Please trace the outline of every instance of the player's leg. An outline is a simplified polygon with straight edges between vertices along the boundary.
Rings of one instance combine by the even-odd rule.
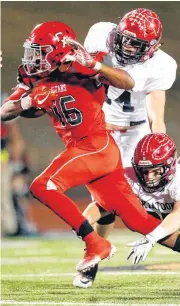
[[[80,169],[81,162],[78,163],[78,166],[72,163],[72,170],[67,166],[67,182],[65,173],[66,174],[63,170],[61,178],[58,179],[59,184],[58,185],[53,182],[52,177],[56,172],[60,169],[62,160],[65,154],[62,154],[53,161],[46,171],[41,174],[31,185],[31,191],[36,198],[37,198],[48,207],[57,215],[61,218],[68,224],[75,229],[79,236],[85,241],[86,245],[86,252],[84,257],[77,267],[78,271],[86,270],[101,260],[108,257],[116,251],[113,246],[106,240],[100,237],[93,229],[93,228],[82,214],[75,203],[68,197],[63,193],[69,185],[71,181],[72,177],[77,178],[76,182],[80,182],[80,175],[82,181],[82,173],[84,173],[84,163],[83,161]],[[68,180],[70,173],[73,176]],[[77,168],[80,173],[76,172]],[[86,173],[87,175],[88,171],[87,169]],[[94,251],[96,248],[96,254]],[[101,248],[101,252],[99,248]]]
[[[91,203],[90,203],[84,211],[83,214],[87,219],[97,233],[102,237],[107,238],[111,232],[113,228],[115,220],[115,216],[114,214],[110,214],[109,212],[105,210],[94,201]]]
[[[175,233],[169,236],[167,237],[169,238],[165,238],[159,241],[158,242],[158,243],[171,249],[174,251],[179,252],[180,254],[180,236],[179,232],[175,232]]]
[[[61,159],[62,153],[55,158],[51,163],[32,183],[30,187],[31,192],[35,198],[36,198],[42,203],[49,207],[53,212],[78,231],[79,231],[81,223],[85,222],[85,217],[81,213],[79,209],[75,203],[61,191],[61,188],[56,186],[50,181],[50,177],[55,173],[56,173],[59,168],[61,164]]]
[[[70,216],[69,212],[71,206],[72,210],[74,206],[73,202],[63,193],[72,187],[87,183],[88,182],[95,179],[100,176],[104,175],[116,168],[120,157],[118,149],[113,140],[106,132],[101,132],[86,138],[79,142],[75,147],[71,147],[55,158],[47,169],[40,174],[33,182],[31,186],[31,191],[35,197],[48,206],[57,214],[70,224],[72,224],[76,231],[80,227],[76,223],[75,215]],[[113,158],[108,158],[113,154]],[[66,203],[66,205],[62,205],[62,203]]]
[[[76,204],[68,197],[63,193],[70,188],[83,184],[95,179],[99,176],[111,171],[115,168],[119,160],[119,153],[118,149],[115,145],[113,139],[104,133],[102,138],[102,134],[99,140],[99,136],[87,145],[87,141],[82,141],[79,146],[70,148],[57,157],[43,173],[35,179],[31,186],[31,191],[36,198],[46,205],[72,227],[74,228],[87,244],[87,252],[84,259],[77,268],[82,271],[87,265],[87,261],[90,262],[89,258],[94,254],[98,254],[95,259],[95,263],[112,254],[115,250],[107,240],[101,239],[97,234],[93,233],[93,244],[91,243],[92,239],[90,241],[89,235],[93,230],[92,228],[85,218],[78,209]],[[112,161],[109,161],[108,148],[114,153]],[[115,146],[115,151],[111,150],[113,145]],[[95,240],[99,242],[95,244]],[[104,168],[104,163],[107,166]],[[94,265],[94,260],[92,264]]]
[[[94,229],[101,237],[106,238],[108,237],[114,226],[115,219],[115,215],[114,214],[110,214],[101,207],[94,202],[93,202],[88,205],[88,206],[83,213],[83,214],[93,226]],[[96,275],[98,271],[98,264],[96,264],[96,265],[87,271],[78,273],[75,277],[73,281],[73,285],[76,287],[84,288],[88,288],[92,286],[93,282],[95,281]]]
[[[106,210],[112,213],[119,215],[122,220],[128,228],[132,230],[146,235],[160,224],[160,220],[157,219],[149,215],[142,206],[136,195],[135,195],[124,176],[124,173],[120,166],[112,173],[106,176],[87,185],[87,187],[95,200],[100,205]]]
[[[173,237],[171,241],[171,245],[173,245],[173,251],[175,251],[179,253],[180,253],[180,233],[179,232],[172,235]],[[168,243],[168,246],[170,246],[170,243]],[[167,244],[167,241],[166,242]]]

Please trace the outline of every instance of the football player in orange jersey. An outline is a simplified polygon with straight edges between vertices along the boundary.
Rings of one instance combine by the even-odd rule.
[[[115,248],[106,240],[95,233],[91,225],[81,213],[74,202],[64,194],[70,188],[84,183],[98,204],[109,212],[118,214],[129,228],[144,234],[153,230],[160,222],[148,215],[131,189],[124,176],[119,150],[110,134],[106,129],[102,105],[104,101],[104,89],[99,80],[89,78],[89,75],[94,75],[98,70],[112,85],[127,89],[134,87],[134,82],[127,72],[120,69],[107,67],[91,57],[85,50],[77,47],[72,49],[72,42],[76,38],[72,28],[60,22],[46,22],[35,27],[24,44],[25,50],[22,69],[24,69],[28,82],[35,78],[35,82],[32,88],[24,84],[20,84],[14,94],[9,97],[1,109],[1,119],[5,121],[13,118],[24,112],[34,110],[40,115],[45,112],[49,115],[57,133],[66,143],[67,149],[55,158],[52,162],[33,182],[30,188],[33,195],[48,207],[68,224],[73,227],[86,243],[86,252],[84,258],[77,266],[77,271],[84,271],[92,267],[105,258],[109,257],[115,252]],[[84,64],[85,68],[77,63],[72,64],[70,60],[74,56],[79,59],[79,63]]]

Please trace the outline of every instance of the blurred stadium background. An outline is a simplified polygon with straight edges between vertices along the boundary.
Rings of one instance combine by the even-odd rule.
[[[16,80],[17,66],[21,63],[21,59],[23,55],[23,43],[30,32],[35,25],[45,21],[52,20],[61,21],[68,24],[76,31],[78,39],[83,43],[86,34],[91,25],[100,21],[109,21],[117,23],[119,17],[123,16],[127,11],[140,7],[150,8],[159,14],[164,26],[162,49],[174,57],[179,65],[180,44],[179,46],[180,29],[179,25],[180,7],[180,2],[169,2],[150,1],[146,2],[106,1],[89,2],[83,1],[72,1],[68,2],[62,1],[6,1],[1,2],[2,9],[1,13],[2,23],[2,46],[3,56],[2,79],[2,93],[10,93],[12,87],[16,86]],[[31,180],[44,169],[55,156],[64,148],[62,143],[55,134],[48,118],[35,119],[21,119],[17,121],[26,144],[30,161],[31,171]],[[166,113],[167,132],[174,138],[179,149],[180,149],[180,125],[179,121],[180,109],[180,94],[179,90],[180,84],[180,73],[178,69],[176,82],[167,94]],[[67,228],[62,222],[47,209],[33,199],[34,205],[29,206],[29,217],[38,223],[38,229],[43,231],[49,228],[54,229],[63,227]],[[76,188],[69,192],[73,199],[80,203],[81,210],[91,200],[84,187]],[[119,221],[116,226],[120,225]]]

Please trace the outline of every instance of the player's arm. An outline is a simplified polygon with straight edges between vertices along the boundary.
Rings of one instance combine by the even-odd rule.
[[[30,119],[37,118],[41,117],[46,114],[46,111],[43,109],[38,109],[34,107],[29,108],[28,110],[24,110],[20,113],[20,117],[27,118],[32,118]]]
[[[157,227],[143,238],[139,240],[129,244],[128,245],[132,247],[132,249],[128,256],[128,260],[132,255],[133,257],[133,263],[139,263],[141,260],[144,261],[150,251],[157,241],[158,241],[174,233],[180,229],[180,200],[179,200],[175,202],[172,212],[168,215],[166,217],[158,227]]]
[[[19,116],[20,114],[23,110],[21,105],[21,101],[19,100],[15,100],[17,101],[10,100],[1,106],[0,111],[0,116],[2,121],[8,121],[13,119]]]
[[[18,67],[17,76],[17,81],[19,85],[17,86],[26,86],[30,89],[28,90],[32,90],[33,87],[36,86],[41,79],[39,76],[31,76],[31,77],[26,74],[23,64]],[[46,113],[44,109],[38,109],[34,107],[32,107],[27,110],[25,110],[20,113],[20,117],[27,118],[38,118],[42,116]]]
[[[7,99],[0,109],[0,116],[2,121],[8,121],[16,118],[19,116],[26,118],[37,118],[42,116],[47,113],[46,112],[44,109],[39,109],[35,107],[29,107],[29,108],[24,110],[22,107],[20,98],[19,96],[18,100]]]
[[[17,87],[16,91],[8,98],[6,100],[0,109],[0,114],[2,122],[3,121],[8,121],[13,119],[19,116],[20,115],[26,117],[30,117],[31,112],[33,117],[37,112],[37,118],[45,113],[44,109],[51,103],[51,99],[49,98],[50,94],[51,93],[47,93],[47,89],[44,85],[38,86],[30,91],[29,93],[29,88],[24,85],[23,87]],[[42,97],[43,101],[42,105],[38,105],[38,99],[39,95]],[[30,113],[29,115],[29,111],[30,109]],[[44,100],[43,98],[45,95]]]
[[[66,42],[69,45],[73,48],[74,52],[74,54],[70,55],[68,54],[64,60],[68,60],[77,62],[83,66],[90,68],[101,74],[101,75],[107,79],[106,84],[108,79],[109,85],[111,85],[121,89],[130,90],[134,87],[135,83],[133,78],[130,76],[128,72],[121,69],[113,68],[110,67],[94,59],[80,43],[74,40],[67,38]]]
[[[147,110],[150,124],[151,131],[154,133],[166,133],[166,128],[164,120],[165,104],[166,98],[166,94],[165,90],[157,90],[150,92],[147,96],[146,102],[147,106]]]
[[[166,91],[171,88],[176,78],[176,74],[177,66],[176,62],[174,59],[167,55],[166,56],[162,54],[162,57],[159,57],[154,68],[149,70],[149,75],[145,85],[147,96],[147,108],[151,129],[152,132],[160,132],[165,133],[166,129],[164,121],[165,104],[166,98]]]
[[[147,235],[151,235],[153,238],[155,242],[164,238],[167,236],[168,236],[180,229],[180,200],[179,200],[175,202],[175,203],[171,213],[169,213],[159,226],[154,230],[150,233]]]
[[[98,72],[101,74],[100,77],[100,81],[103,83],[107,84],[107,79],[109,83],[109,84],[117,88],[128,90],[130,90],[134,87],[135,83],[133,79],[129,74],[129,73],[121,69],[113,68],[110,67],[98,62],[100,64]],[[102,78],[105,77],[106,79]]]
[[[19,84],[16,88],[16,90],[4,101],[2,107],[1,105],[0,112],[1,120],[4,121],[8,121],[13,119],[17,117],[22,114],[25,109],[23,109],[21,102],[21,98],[22,99],[24,98],[22,97],[30,91],[30,88],[27,86],[23,84]],[[30,106],[26,108],[26,111],[27,110],[32,106],[28,105]]]

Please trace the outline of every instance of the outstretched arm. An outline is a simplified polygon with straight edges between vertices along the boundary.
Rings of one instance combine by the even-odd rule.
[[[2,121],[8,121],[14,119],[14,118],[18,117],[23,110],[21,106],[21,102],[20,100],[14,101],[11,100],[7,102],[0,108],[0,116]]]
[[[17,100],[15,101],[9,100],[11,101],[7,101],[5,104],[4,103],[0,109],[0,116],[2,121],[8,121],[14,119],[19,116],[26,118],[37,118],[42,116],[46,114],[46,111],[43,109],[38,109],[34,107],[30,107],[29,109],[25,110],[22,108],[21,104],[21,100]]]
[[[36,118],[41,116],[45,114],[46,112],[41,102],[41,109],[38,105],[37,101],[38,94],[43,95],[44,93],[45,86],[41,86],[37,85],[35,88],[31,89],[25,85],[23,84],[19,84],[21,85],[18,85],[14,93],[7,98],[0,109],[0,116],[2,121],[6,121],[11,120],[19,116],[27,118]],[[44,102],[47,103],[47,101]]]
[[[141,260],[144,261],[150,251],[157,241],[158,241],[174,233],[180,229],[180,200],[174,204],[174,206],[172,212],[168,215],[166,217],[159,226],[156,227],[153,231],[148,234],[143,238],[139,240],[129,244],[128,245],[132,247],[132,249],[128,256],[127,260],[128,259],[132,256],[133,256],[133,263],[135,264],[140,262]]]
[[[180,200],[175,202],[172,212],[167,215],[166,217],[158,227],[150,233],[147,235],[151,235],[153,238],[155,242],[164,238],[172,234],[178,230],[180,229]]]

